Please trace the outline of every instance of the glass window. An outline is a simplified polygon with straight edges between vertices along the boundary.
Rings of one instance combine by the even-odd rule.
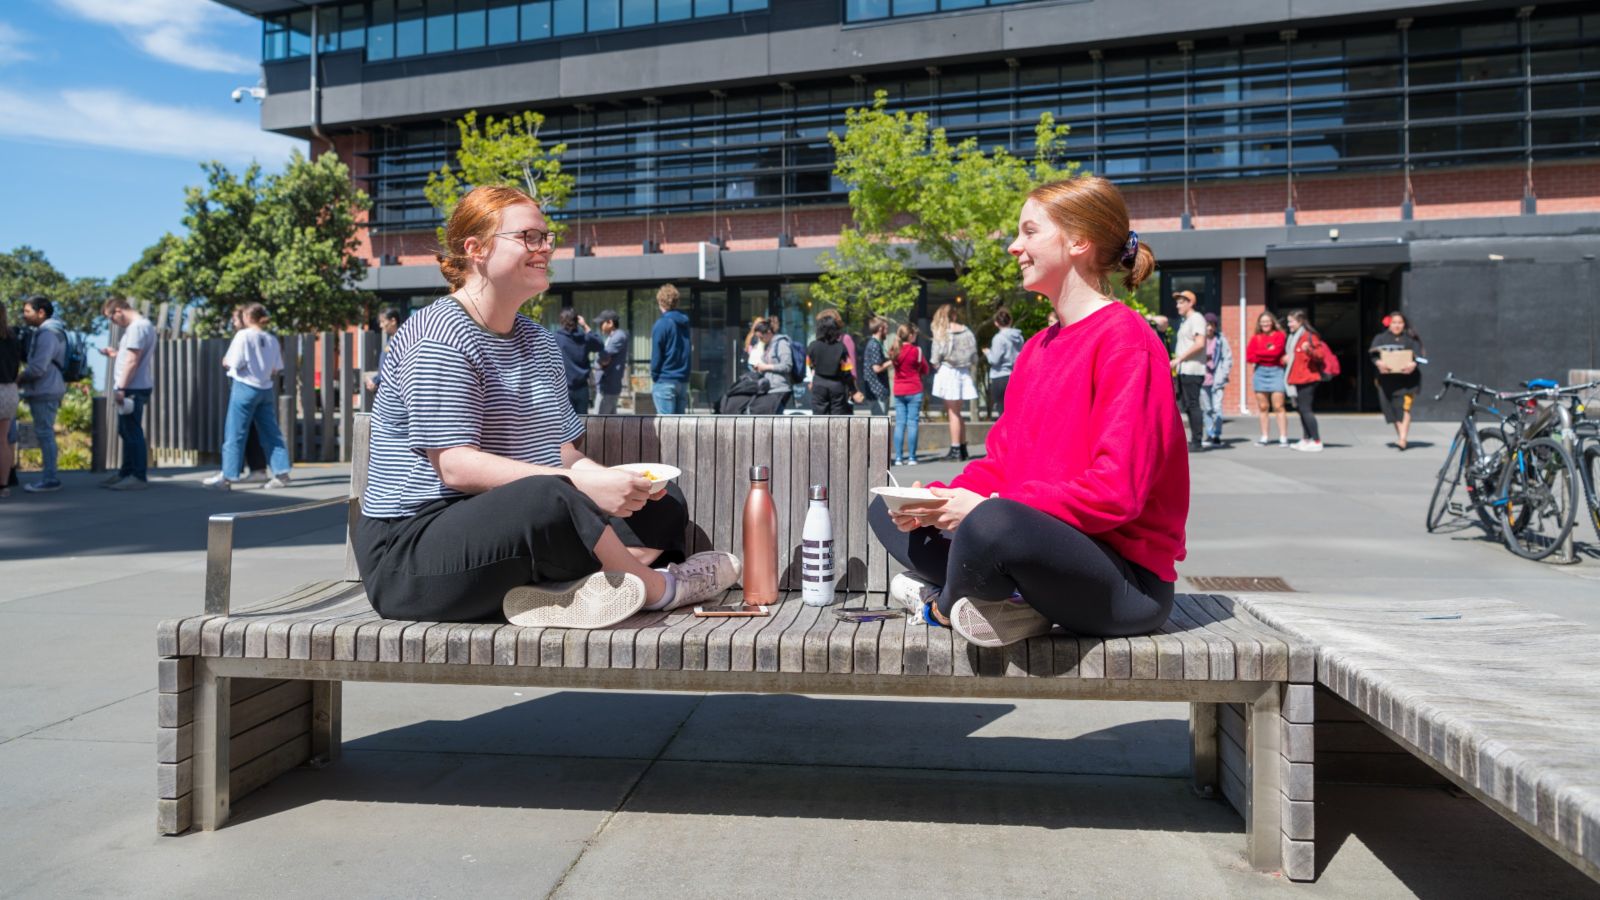
[[[317,10],[317,19],[316,24],[318,52],[323,53],[338,51],[338,9],[334,7],[324,7]]]
[[[431,53],[445,52],[455,49],[454,0],[427,0],[426,52]]]
[[[941,10],[953,10],[970,8],[984,5],[984,0],[941,0]]]
[[[622,13],[622,23],[624,27],[632,27],[653,24],[655,20],[655,0],[623,0]]]
[[[846,19],[851,22],[873,20],[889,17],[889,0],[847,0],[846,7]]]
[[[457,0],[456,33],[456,45],[458,49],[470,49],[484,46],[486,39],[486,0]]]
[[[592,31],[615,29],[621,25],[618,0],[588,0],[588,7],[587,30]]]
[[[663,22],[680,20],[690,18],[692,14],[692,0],[658,0],[657,9],[658,20]]]
[[[515,42],[519,39],[518,28],[518,8],[516,0],[490,0],[487,18],[487,42],[491,45],[496,45]]]
[[[365,13],[363,3],[350,3],[341,7],[340,24],[340,49],[347,50],[363,47],[365,43]]]
[[[386,60],[393,57],[395,47],[394,0],[373,0],[371,7],[371,19],[367,33],[367,60],[372,61]]]
[[[732,7],[733,12],[739,12],[765,10],[768,8],[768,0],[733,0]]]
[[[559,36],[577,34],[584,32],[584,0],[554,0],[554,35]]]
[[[310,52],[311,11],[308,10],[291,14],[288,25],[289,29],[289,40],[288,55],[295,57],[307,56]]]
[[[285,20],[281,17],[268,17],[263,19],[263,41],[262,56],[264,60],[270,61],[282,59],[287,56],[288,48],[286,27]]]
[[[425,48],[424,39],[424,0],[396,0],[395,54],[398,58],[423,54]]]
[[[526,41],[547,39],[552,36],[550,0],[540,0],[540,2],[530,2],[521,4],[521,18],[520,27],[521,39]]]
[[[708,16],[725,15],[729,13],[729,0],[695,0],[695,16]]]

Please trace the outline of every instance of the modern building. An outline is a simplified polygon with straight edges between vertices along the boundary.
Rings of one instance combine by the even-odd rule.
[[[1041,111],[1070,124],[1072,157],[1124,187],[1139,231],[1161,259],[1161,294],[1193,289],[1237,344],[1259,310],[1304,307],[1343,359],[1344,375],[1326,389],[1324,408],[1376,409],[1366,345],[1389,309],[1403,309],[1426,341],[1432,385],[1448,370],[1498,385],[1600,364],[1600,9],[1591,2],[1548,3],[1340,0],[609,0],[379,0],[321,5],[293,0],[220,0],[263,22],[264,127],[339,153],[375,201],[363,243],[374,264],[368,286],[389,299],[426,303],[443,287],[432,255],[437,217],[421,191],[427,175],[451,158],[461,114],[536,110],[548,117],[542,137],[567,143],[566,166],[578,176],[552,290],[586,314],[617,307],[644,352],[658,283],[679,282],[697,332],[696,363],[713,395],[733,374],[749,318],[768,312],[803,330],[818,261],[850,217],[825,136],[880,89],[896,108],[925,111],[952,135],[1025,150]],[[948,274],[929,268],[926,305],[954,297]]]

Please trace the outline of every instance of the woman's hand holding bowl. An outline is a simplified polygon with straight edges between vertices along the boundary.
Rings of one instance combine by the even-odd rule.
[[[899,513],[890,510],[891,520],[901,532],[909,532],[924,526],[934,526],[943,531],[955,531],[972,509],[986,498],[964,488],[929,488],[934,495],[948,500],[945,505],[917,513],[913,507]],[[913,483],[912,487],[923,487],[922,483],[918,481]]]
[[[598,468],[570,469],[568,474],[576,487],[593,501],[600,510],[608,515],[619,517],[627,517],[644,506],[650,497],[652,483],[641,475],[617,469]]]

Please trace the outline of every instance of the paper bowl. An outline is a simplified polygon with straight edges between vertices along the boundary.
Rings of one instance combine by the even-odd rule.
[[[638,474],[652,481],[652,493],[657,493],[664,489],[667,483],[681,476],[681,470],[674,466],[662,463],[632,463],[614,466],[613,468]]]
[[[938,509],[947,503],[947,498],[936,497],[928,488],[883,486],[871,488],[871,493],[882,498],[890,511],[913,513]]]

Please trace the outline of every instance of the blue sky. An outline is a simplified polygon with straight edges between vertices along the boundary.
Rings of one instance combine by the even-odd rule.
[[[237,171],[255,159],[274,172],[302,142],[261,132],[256,102],[232,103],[231,90],[258,82],[260,29],[258,21],[208,0],[8,0],[0,5],[0,173],[0,252],[25,244],[41,249],[66,276],[115,277],[166,231],[180,231],[184,187],[202,181],[198,162],[216,158]]]

